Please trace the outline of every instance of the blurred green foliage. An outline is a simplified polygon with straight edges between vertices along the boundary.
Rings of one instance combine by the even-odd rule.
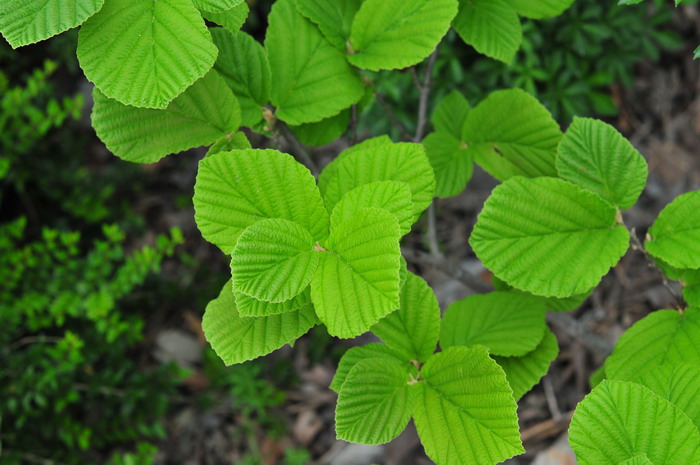
[[[145,322],[142,315],[129,309],[138,308],[138,299],[131,294],[153,273],[157,273],[164,258],[172,255],[176,245],[182,242],[181,233],[176,229],[168,236],[159,236],[154,247],[147,247],[128,253],[124,247],[124,234],[116,225],[103,226],[104,239],[95,240],[86,251],[78,233],[43,228],[41,240],[25,243],[25,219],[20,219],[0,227],[0,326],[0,416],[2,420],[2,464],[21,464],[29,457],[36,456],[73,464],[100,463],[99,451],[109,451],[116,445],[146,438],[162,438],[164,433],[160,422],[179,379],[177,371],[173,366],[144,367],[134,356],[142,337]]]

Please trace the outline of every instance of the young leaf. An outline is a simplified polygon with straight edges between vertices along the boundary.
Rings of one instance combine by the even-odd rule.
[[[0,31],[10,45],[15,48],[44,40],[54,36],[81,24],[102,8],[104,0],[3,0],[0,5]]]
[[[303,15],[316,24],[329,42],[335,47],[345,52],[346,50],[346,44],[350,36],[351,27],[354,17],[363,0],[296,0],[296,7]]]
[[[410,143],[398,143],[396,144],[381,145],[363,150],[353,151],[336,159],[325,168],[319,177],[319,186],[327,207],[331,211],[344,195],[357,187],[376,181],[397,181],[406,183],[410,186],[414,208],[414,212],[416,217],[431,204],[435,188],[435,180],[432,168],[421,145]]]
[[[229,134],[219,139],[210,147],[205,156],[210,156],[218,153],[244,149],[248,149],[252,148],[250,142],[244,133],[239,131],[232,134]]]
[[[429,2],[422,0],[364,0],[353,21],[350,39],[352,50],[348,56],[350,63],[361,68],[375,71],[385,69],[397,69],[404,68],[417,64],[430,55],[447,32],[453,19],[457,13],[458,5],[457,0],[433,0]]]
[[[392,140],[387,135],[383,135],[367,139],[342,151],[334,160],[324,167],[318,180],[319,189],[324,192],[329,182],[335,179],[339,175],[339,171],[344,164],[341,160],[355,153],[371,149],[375,149],[379,147],[393,144]]]
[[[207,339],[217,354],[227,365],[244,362],[269,353],[295,340],[304,334],[318,323],[312,306],[308,305],[298,310],[273,316],[254,318],[242,318],[238,313],[236,306],[231,282],[229,281],[224,286],[219,296],[208,304],[202,322],[202,328]]]
[[[432,460],[441,465],[466,465],[498,463],[524,451],[520,439],[516,412],[517,406],[503,371],[489,356],[485,348],[477,346],[472,348],[453,347],[430,358],[421,370],[420,376],[423,382],[418,383],[413,415],[419,436],[427,454]]]
[[[77,53],[80,64],[86,75],[106,96],[135,107],[166,108],[171,101],[204,75],[213,65],[217,55],[217,50],[200,14],[190,0],[163,0],[153,1],[109,0],[100,11],[89,19],[80,29]]]
[[[661,211],[658,217],[648,232],[649,237],[646,242],[645,247],[653,256],[666,262],[674,267],[696,269],[700,268],[700,215],[696,214],[700,211],[700,190],[684,193],[675,199]]]
[[[235,7],[244,2],[244,0],[192,0],[193,5],[201,10],[215,12],[219,12],[229,10]]]
[[[534,350],[524,355],[516,357],[509,357],[493,356],[494,360],[501,366],[512,389],[514,398],[517,401],[533,388],[547,372],[551,363],[556,359],[559,350],[556,338],[550,329],[546,328],[542,339]]]
[[[387,363],[394,362],[403,362],[408,367],[408,360],[404,360],[401,354],[387,345],[382,343],[370,343],[363,346],[354,347],[345,352],[339,363],[336,373],[329,387],[337,393],[339,393],[349,373],[353,367],[361,361],[369,359],[384,359]]]
[[[462,130],[471,109],[470,104],[464,96],[457,91],[453,91],[442,99],[431,115],[431,121],[436,131],[443,133],[447,133],[460,140],[462,136]]]
[[[226,254],[230,254],[244,229],[260,220],[268,218],[282,218],[296,222],[308,230],[316,241],[324,240],[328,233],[328,216],[312,175],[308,170],[289,155],[272,150],[254,150],[250,149],[220,153],[204,159],[200,162],[194,193],[195,220],[204,238],[217,246]]]
[[[567,9],[573,4],[574,0],[511,0],[511,3],[519,15],[529,18],[536,19],[550,18],[559,15]]]
[[[641,375],[635,382],[646,387],[659,396],[667,400],[679,408],[700,428],[700,392],[700,366],[686,363],[675,363],[655,366]]]
[[[325,325],[331,335],[342,338],[352,338],[367,331],[373,324],[399,307],[400,230],[398,222],[393,215],[384,210],[372,208],[361,210],[333,228],[325,244],[326,252],[321,253],[320,264],[311,284],[311,295],[318,316]]]
[[[219,55],[214,67],[220,74],[236,96],[240,103],[242,114],[242,124],[248,127],[253,127],[263,120],[262,107],[268,103],[270,98],[271,76],[267,55],[263,47],[254,39],[243,31],[234,35],[225,29],[213,28],[211,32],[213,40],[219,50]]]
[[[311,303],[310,289],[308,286],[304,291],[287,301],[276,303],[268,302],[256,299],[240,292],[234,291],[235,301],[240,317],[265,317],[293,311],[301,308]]]
[[[247,19],[249,12],[249,8],[246,2],[244,1],[236,6],[224,11],[209,11],[205,10],[201,11],[203,17],[208,20],[213,22],[223,27],[230,32],[235,35],[237,34]]]
[[[309,285],[319,263],[319,254],[314,248],[315,241],[308,231],[295,222],[280,218],[272,218],[259,221],[247,227],[239,237],[232,254],[231,266],[234,289],[257,299],[274,303],[286,302],[298,295]]]
[[[633,146],[613,127],[601,121],[589,118],[580,118],[576,117],[564,135],[559,146],[556,162],[557,171],[560,177],[595,193],[620,209],[630,208],[637,200],[645,186],[648,171],[645,160]]]
[[[313,146],[320,146],[328,144],[340,137],[347,129],[350,118],[351,111],[347,109],[334,116],[314,123],[308,123],[297,126],[289,127],[292,131],[303,144]]]
[[[623,226],[616,224],[616,210],[597,195],[565,181],[553,178],[528,178],[515,177],[495,188],[485,204],[469,241],[477,255],[489,270],[515,288],[546,297],[567,297],[585,292],[597,285],[605,273],[618,262],[629,246],[629,234]]]
[[[432,355],[435,350],[440,330],[440,309],[436,298],[432,290],[422,278],[409,272],[401,289],[399,309],[381,320],[370,329],[388,345],[400,352],[405,360],[413,360],[423,363]]]
[[[345,194],[333,209],[331,216],[331,228],[346,220],[362,208],[381,208],[394,215],[399,222],[402,236],[409,232],[414,220],[414,208],[410,189],[407,183],[395,181],[378,181],[359,186]]]
[[[385,359],[373,358],[360,361],[350,371],[340,390],[336,410],[336,434],[338,439],[363,444],[384,444],[395,438],[404,430],[410,419],[414,403],[415,390],[409,383],[411,376],[408,365]]]
[[[464,42],[474,47],[477,51],[490,57],[507,63],[511,62],[520,46],[522,39],[522,29],[519,18],[512,5],[507,0],[460,0],[459,12],[454,20],[453,26]]]
[[[606,361],[605,365],[608,378],[633,381],[654,366],[684,362],[700,365],[700,347],[697,343],[700,338],[700,309],[694,308],[689,308],[682,313],[674,310],[663,310],[654,312],[636,323],[623,334],[617,343],[613,352]]]
[[[533,97],[518,88],[493,92],[469,113],[462,134],[462,139],[473,153],[475,161],[494,177],[502,181],[517,175],[532,177],[557,175],[555,165],[557,147],[562,137],[562,132],[548,110]]]
[[[435,132],[429,134],[423,141],[426,152],[434,171],[436,180],[436,187],[435,196],[444,198],[457,195],[464,190],[473,173],[473,163],[472,152],[467,149],[467,145],[459,139],[446,132]]]
[[[136,107],[123,104],[107,97],[96,87],[93,92],[94,104],[92,115],[92,123],[98,136],[112,153],[127,161],[141,163],[154,163],[170,153],[175,153],[199,146],[211,144],[220,139],[231,136],[239,127],[241,120],[241,115],[237,100],[219,75],[215,71],[211,71],[174,100],[163,110]]]
[[[573,417],[569,431],[570,436],[569,441],[576,454],[579,465],[616,464],[645,453],[653,464],[688,464],[700,462],[700,434],[691,421],[681,410],[643,386],[627,382],[605,380],[597,387],[579,404]]]
[[[336,115],[361,99],[364,93],[364,88],[358,74],[351,68],[345,59],[343,53],[329,43],[314,24],[309,21],[296,10],[293,0],[279,0],[274,3],[268,19],[269,23],[265,44],[269,57],[273,80],[272,81],[271,103],[277,107],[276,112],[277,117],[291,125],[297,125],[314,122]]]
[[[534,297],[515,292],[502,291],[479,295],[474,295],[452,303],[446,310],[443,318],[440,336],[440,344],[443,349],[453,346],[464,346],[483,345],[494,355],[511,356],[521,356],[535,349],[542,339],[545,328],[545,316],[542,302]]]

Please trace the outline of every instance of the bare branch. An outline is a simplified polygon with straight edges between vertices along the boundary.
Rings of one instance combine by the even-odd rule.
[[[422,83],[418,82],[417,76],[414,73],[414,81],[420,93],[419,101],[418,120],[415,135],[413,139],[414,142],[420,142],[423,138],[427,124],[428,116],[427,117],[428,107],[428,102],[432,85],[432,74],[437,58],[439,48],[436,48],[429,58],[427,66],[425,70]]]

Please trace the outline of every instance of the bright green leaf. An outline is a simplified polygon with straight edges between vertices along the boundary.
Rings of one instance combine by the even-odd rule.
[[[104,0],[3,0],[0,5],[0,31],[10,45],[15,48],[44,40],[77,26],[84,22],[102,8]]]
[[[409,272],[400,293],[400,305],[398,310],[393,312],[373,326],[371,330],[388,345],[401,353],[405,359],[424,362],[432,355],[435,350],[440,330],[440,309],[436,298],[432,290],[422,278]]]
[[[219,296],[208,304],[202,322],[202,328],[207,339],[217,354],[227,365],[244,362],[267,354],[285,345],[294,341],[304,334],[317,323],[312,306],[308,305],[298,310],[273,316],[255,318],[249,317],[245,318],[239,317],[230,280],[223,288]]]
[[[680,195],[664,208],[648,232],[648,237],[645,246],[649,253],[658,258],[677,268],[683,268],[696,269],[700,268],[700,214],[700,189]]]
[[[308,231],[295,222],[280,218],[271,218],[259,221],[247,227],[240,236],[232,253],[231,266],[234,288],[238,291],[260,300],[279,303],[292,299],[299,294],[310,284],[319,262],[319,254],[314,248],[315,241]]]
[[[442,99],[431,115],[431,121],[436,131],[450,134],[457,139],[461,139],[462,135],[462,131],[471,107],[466,98],[458,91],[453,91]]]
[[[452,303],[445,312],[440,335],[440,344],[443,349],[453,346],[464,346],[483,345],[494,355],[511,356],[521,356],[535,349],[542,339],[545,328],[545,316],[542,302],[538,299],[521,293],[504,291],[479,295],[474,295]]]
[[[690,308],[681,313],[674,310],[662,310],[654,312],[636,323],[623,334],[617,343],[613,352],[608,358],[605,365],[608,378],[634,381],[636,377],[657,365],[671,364],[685,362],[700,366],[700,347],[697,343],[700,338],[700,309]]]
[[[249,149],[220,153],[203,159],[200,163],[195,185],[194,202],[196,223],[204,238],[217,246],[225,253],[230,254],[243,230],[258,221],[268,218],[282,218],[296,222],[308,230],[316,241],[322,240],[328,235],[328,216],[317,188],[312,174],[292,157],[273,150],[255,150]]]
[[[268,302],[256,299],[234,290],[235,301],[240,317],[264,317],[293,311],[301,308],[311,303],[310,288],[307,287],[304,291],[288,301],[276,303]]]
[[[540,19],[553,17],[559,15],[569,8],[573,4],[574,0],[510,0],[517,13],[522,16],[534,19]]]
[[[396,361],[376,358],[359,361],[350,371],[340,390],[336,411],[336,434],[338,439],[363,444],[383,444],[392,440],[404,430],[410,419],[413,408],[415,390],[409,385],[410,375],[409,367]]]
[[[684,465],[700,462],[700,434],[691,421],[681,410],[643,386],[627,382],[606,380],[593,390],[578,406],[573,417],[569,431],[570,436],[569,441],[580,465],[611,465],[619,463],[645,453],[653,464]]]
[[[297,126],[289,127],[292,131],[303,144],[314,146],[320,146],[328,144],[339,138],[348,128],[351,111],[347,109],[332,117],[313,123],[308,123]]]
[[[398,143],[381,145],[363,150],[352,151],[345,155],[340,156],[326,167],[319,177],[319,186],[327,206],[331,211],[344,195],[357,187],[376,181],[397,181],[407,183],[410,187],[416,217],[431,204],[435,188],[435,180],[432,168],[421,145],[410,143]]]
[[[622,209],[630,208],[637,200],[645,186],[648,172],[646,162],[636,149],[613,127],[601,121],[589,118],[580,118],[576,117],[564,135],[559,146],[556,162],[557,172],[561,178],[576,184],[597,194],[615,206]]]
[[[619,463],[619,465],[654,465],[648,458],[645,453],[631,458]]]
[[[458,4],[456,0],[433,0],[429,2],[422,0],[364,0],[353,21],[350,39],[353,51],[347,58],[352,64],[361,68],[375,71],[383,69],[396,69],[405,68],[419,63],[433,52],[450,27],[450,23],[457,13]]]
[[[430,358],[421,370],[422,382],[418,383],[418,390],[413,414],[418,434],[428,456],[439,465],[461,465],[494,464],[524,452],[520,439],[515,402],[503,370],[490,358],[485,348],[476,346],[471,348],[453,347]]]
[[[395,181],[378,181],[359,186],[345,194],[333,209],[331,216],[331,227],[341,223],[363,208],[381,208],[394,215],[399,222],[402,236],[409,232],[414,219],[414,208],[410,189],[407,183]]]
[[[363,346],[354,347],[345,352],[339,363],[334,377],[329,388],[338,393],[339,393],[349,373],[353,367],[361,361],[369,359],[384,359],[387,363],[396,362],[403,362],[408,367],[408,360],[404,360],[399,352],[383,343],[370,343]]]
[[[643,373],[634,381],[646,387],[659,396],[667,400],[679,408],[700,428],[700,392],[700,365],[693,365],[685,363],[658,365]]]
[[[472,46],[479,52],[492,58],[508,63],[512,61],[522,41],[522,28],[517,14],[512,5],[506,0],[460,0],[459,12],[453,22],[453,26],[464,42]]]
[[[547,109],[532,96],[519,89],[510,89],[492,93],[469,113],[463,129],[462,138],[472,152],[476,162],[494,177],[502,181],[517,175],[532,177],[557,175],[555,165],[557,147],[562,137],[562,132]]]
[[[200,14],[190,0],[161,0],[155,1],[109,0],[100,11],[89,19],[80,30],[77,52],[80,64],[86,75],[106,96],[135,107],[166,108],[171,101],[208,72],[214,63],[217,55],[217,50]]]
[[[379,320],[399,307],[400,231],[398,222],[393,215],[384,210],[373,208],[361,209],[345,221],[334,226],[325,244],[327,252],[321,253],[321,262],[311,285],[311,295],[318,316],[325,325],[331,335],[342,338],[351,338],[363,333]]]
[[[206,156],[210,156],[218,153],[244,149],[248,149],[252,148],[249,140],[243,132],[235,132],[235,133],[227,135],[217,140],[209,149]]]
[[[367,139],[342,151],[332,162],[325,166],[318,180],[319,188],[322,192],[325,191],[327,185],[331,179],[335,179],[338,175],[339,171],[344,164],[341,160],[357,152],[376,148],[387,145],[392,145],[393,143],[389,136],[383,135]]]
[[[359,76],[346,61],[343,53],[329,43],[314,24],[301,15],[296,9],[293,0],[276,0],[268,19],[269,23],[265,44],[269,57],[273,80],[272,84],[271,101],[276,108],[277,117],[291,125],[296,125],[315,122],[336,115],[361,99],[364,94],[364,88]]]
[[[201,10],[213,12],[219,12],[232,9],[238,6],[243,3],[245,3],[244,0],[191,0],[195,7]]]
[[[598,284],[604,274],[619,261],[629,247],[629,235],[624,226],[616,224],[616,210],[598,196],[575,185],[556,178],[533,178],[515,177],[496,187],[484,205],[469,241],[476,254],[489,270],[515,288],[546,297],[567,297],[586,292]]]
[[[219,75],[215,71],[211,71],[174,100],[163,110],[137,107],[126,105],[105,96],[97,87],[93,94],[95,102],[92,115],[92,123],[98,136],[112,153],[127,161],[142,163],[152,163],[171,153],[175,153],[199,146],[212,144],[219,139],[229,137],[238,129],[241,119],[240,109],[236,99]]]
[[[436,188],[435,195],[444,198],[457,195],[464,190],[473,173],[473,163],[472,152],[467,149],[467,145],[447,132],[435,132],[429,134],[423,141],[427,155],[434,170],[436,181]]]
[[[497,356],[493,357],[506,373],[506,377],[513,391],[513,395],[516,401],[517,401],[535,386],[547,372],[551,363],[556,359],[559,350],[556,338],[552,332],[547,328],[541,341],[534,350],[524,355],[516,357],[505,357]]]
[[[346,44],[350,36],[351,27],[354,17],[363,0],[296,0],[297,9],[306,17],[317,25],[328,41],[337,48],[345,52],[346,48]]]
[[[268,103],[270,97],[271,77],[270,69],[265,49],[254,39],[244,32],[240,32],[235,35],[224,29],[216,28],[211,30],[214,42],[219,50],[219,55],[214,66],[239,100],[241,106],[243,126],[253,127],[263,120],[262,106]]]
[[[244,1],[230,9],[222,11],[201,11],[204,18],[217,24],[224,27],[225,29],[234,34],[237,34],[247,19],[249,12],[249,8],[246,2]]]

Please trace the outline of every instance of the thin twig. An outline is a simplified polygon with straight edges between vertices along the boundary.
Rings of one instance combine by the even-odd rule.
[[[415,134],[413,140],[416,143],[421,141],[425,133],[425,129],[427,125],[428,115],[428,103],[432,85],[432,72],[436,62],[439,48],[436,48],[430,56],[424,74],[422,83],[418,81],[416,74],[414,72],[414,82],[420,94],[419,101],[418,119]]]
[[[570,315],[564,313],[550,312],[547,316],[547,321],[574,339],[593,352],[604,357],[612,353],[613,345],[609,342],[591,331],[584,325]]]
[[[291,147],[294,152],[294,155],[311,171],[314,176],[317,176],[319,172],[318,168],[314,161],[301,143],[285,123],[281,121],[277,120],[274,127],[279,131],[280,135],[284,138]]]
[[[437,227],[436,216],[437,204],[436,206],[437,199],[434,199],[430,205],[428,209],[427,219],[428,221],[428,231],[427,236],[430,250],[431,254],[437,258],[442,258],[443,255],[440,249],[438,240],[437,235]]]
[[[402,137],[406,140],[411,140],[412,137],[405,127],[398,119],[391,108],[387,103],[384,98],[375,88],[374,95],[377,101],[387,115],[391,124],[400,132]]]
[[[631,239],[633,250],[637,250],[641,252],[645,258],[649,267],[654,269],[661,277],[662,283],[664,287],[674,300],[675,305],[678,310],[685,308],[684,300],[682,296],[677,293],[677,290],[672,287],[663,270],[661,269],[653,258],[646,249],[638,237],[635,228],[631,228],[629,232]]]

